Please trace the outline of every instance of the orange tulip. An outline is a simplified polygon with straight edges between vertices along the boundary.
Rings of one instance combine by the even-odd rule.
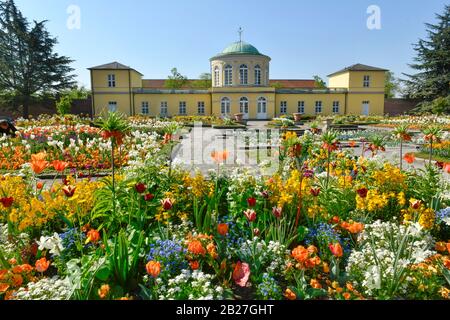
[[[69,163],[62,161],[58,160],[54,160],[52,163],[52,165],[56,171],[61,172],[63,172],[69,165]]]
[[[228,234],[228,224],[224,223],[222,223],[218,225],[217,230],[220,235],[224,236]]]
[[[20,287],[22,285],[23,281],[23,277],[19,274],[16,274],[12,276],[12,280],[13,286],[18,287]]]
[[[334,256],[338,257],[338,258],[343,256],[343,251],[342,247],[339,242],[334,243],[336,244],[329,244],[329,248],[331,252]]]
[[[446,243],[444,242],[436,242],[435,245],[435,250],[441,252],[443,252],[447,250]]]
[[[199,240],[192,240],[188,245],[188,251],[194,254],[201,255],[205,255],[206,253],[206,251],[202,244]]]
[[[45,160],[38,160],[30,162],[31,168],[35,174],[39,174],[47,168],[48,164],[49,163]]]
[[[197,270],[199,267],[199,263],[196,259],[195,261],[190,261],[189,263],[192,270]]]
[[[450,173],[450,163],[445,163],[443,167],[444,172],[449,173]]]
[[[92,242],[95,243],[99,241],[100,239],[100,234],[97,230],[93,229],[91,229],[87,234],[87,238],[86,243]]]
[[[42,181],[38,181],[40,182],[37,182],[36,187],[39,191],[40,190],[43,188],[44,184]]]
[[[344,295],[342,296],[346,299],[344,300],[349,300],[351,298],[351,294],[347,292],[346,292],[342,294]]]
[[[406,153],[403,158],[407,163],[412,164],[415,160],[415,155],[412,153]]]
[[[220,152],[218,151],[213,151],[211,154],[211,158],[215,161],[213,162],[220,163],[226,161],[229,155],[229,152],[226,150]]]
[[[98,291],[98,294],[101,299],[105,299],[108,295],[110,291],[110,286],[107,284],[103,284],[105,285],[102,285]]]
[[[317,279],[311,279],[310,284],[312,288],[317,289],[321,289],[322,287],[322,286]]]
[[[347,229],[349,232],[354,234],[359,233],[364,230],[364,224],[360,223],[354,222],[344,229]]]
[[[294,249],[292,251],[292,257],[296,260],[301,263],[303,263],[308,259],[309,253],[307,249],[306,250],[302,245],[298,246]]]
[[[50,261],[46,261],[48,260],[44,257],[36,261],[35,266],[35,267],[37,271],[42,273],[46,271],[50,265]]]
[[[155,278],[160,274],[161,270],[161,265],[159,262],[155,261],[149,261],[146,265],[146,270],[148,274]]]
[[[0,293],[4,293],[5,292],[9,289],[9,285],[5,283],[0,283]]]
[[[46,153],[45,152],[41,152],[36,154],[31,155],[31,159],[32,163],[34,161],[40,161],[45,160],[46,156]]]
[[[296,300],[297,298],[296,294],[290,289],[289,288],[285,290],[284,297],[289,300]]]

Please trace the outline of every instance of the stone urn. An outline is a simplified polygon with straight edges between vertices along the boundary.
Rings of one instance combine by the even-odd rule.
[[[300,113],[293,113],[294,121],[296,122],[300,122],[301,120],[302,114]]]
[[[236,113],[235,115],[234,113],[235,121],[240,122],[244,121],[243,120],[243,118],[244,114],[242,113]]]

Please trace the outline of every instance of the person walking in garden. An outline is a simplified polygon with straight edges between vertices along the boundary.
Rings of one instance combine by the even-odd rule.
[[[0,134],[2,135],[4,134],[9,135],[14,137],[17,130],[15,127],[9,120],[5,119],[0,119]]]

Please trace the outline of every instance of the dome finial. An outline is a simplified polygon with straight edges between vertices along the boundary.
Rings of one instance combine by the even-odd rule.
[[[239,32],[239,41],[241,45],[242,48],[242,35],[243,31],[242,27],[239,27],[238,34]]]

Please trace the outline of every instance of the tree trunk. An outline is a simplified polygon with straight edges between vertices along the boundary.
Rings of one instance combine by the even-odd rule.
[[[28,119],[29,115],[29,106],[30,102],[29,97],[25,97],[23,101],[23,117],[24,119]]]

